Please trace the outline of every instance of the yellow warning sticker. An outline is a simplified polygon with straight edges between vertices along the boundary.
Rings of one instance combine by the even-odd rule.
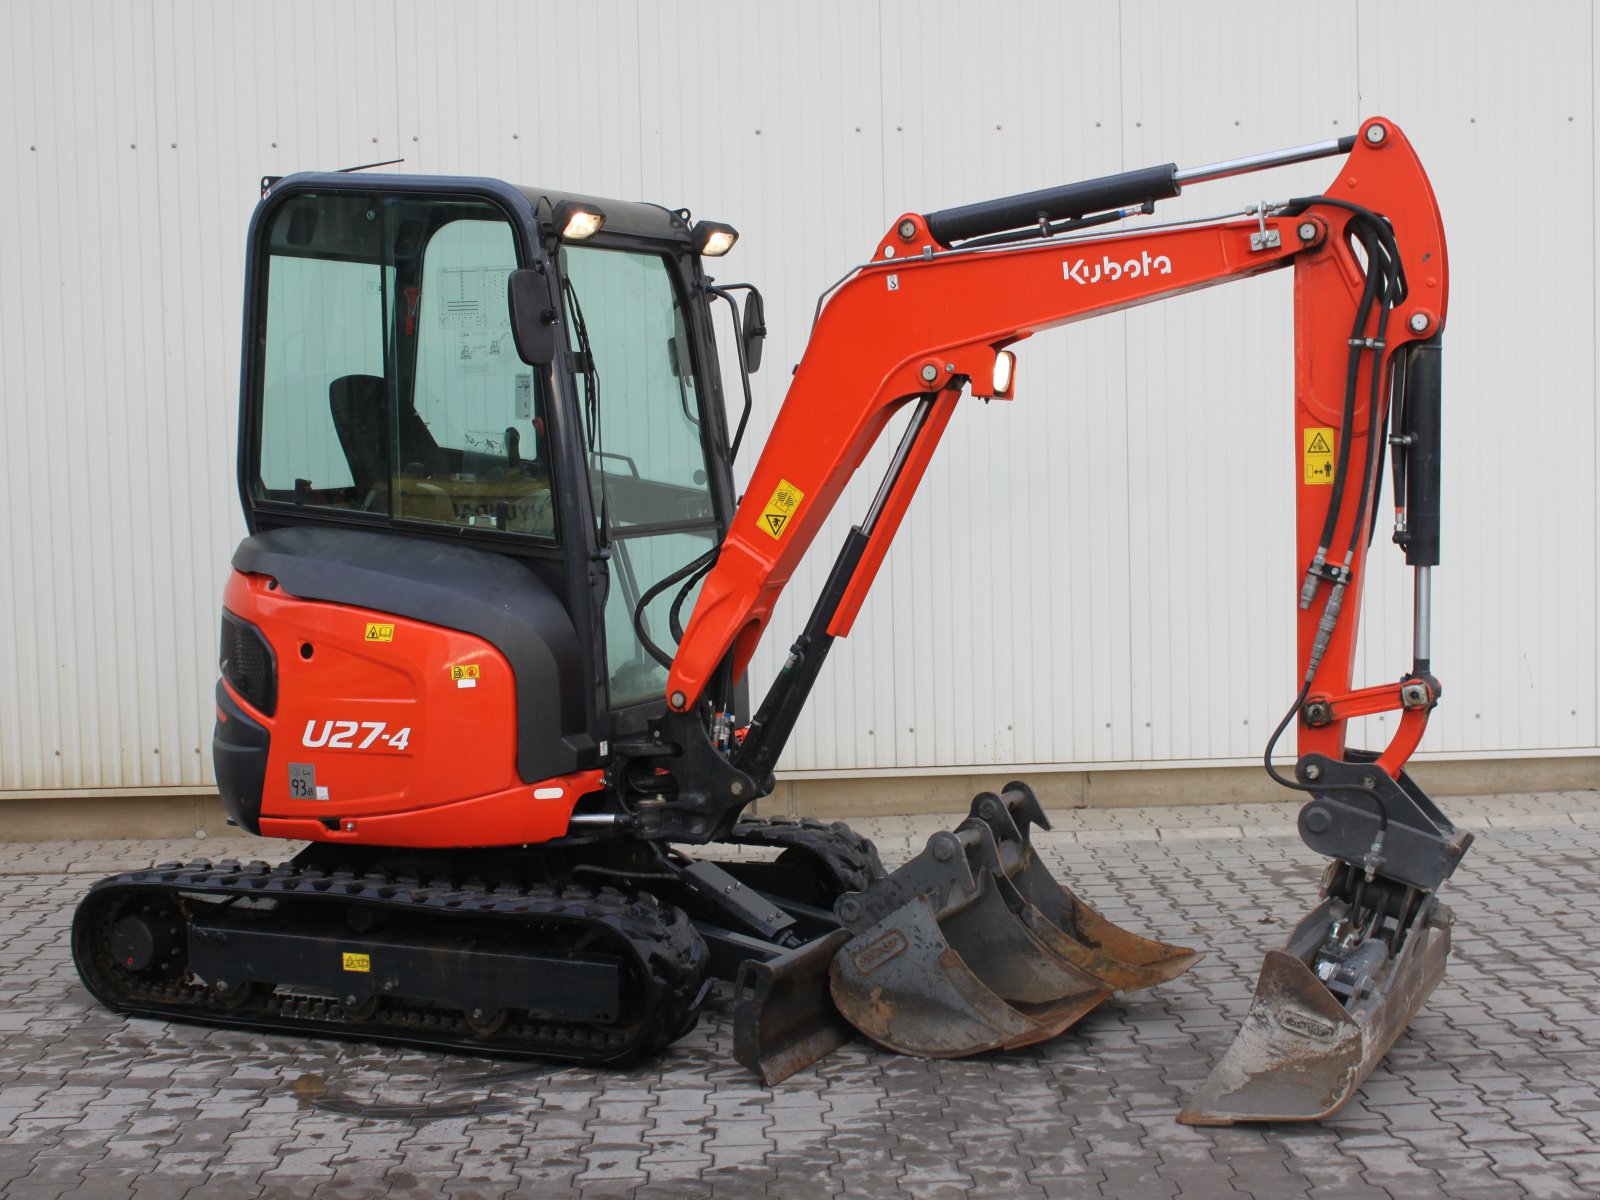
[[[481,667],[477,664],[451,665],[450,670],[452,679],[458,681],[470,679],[477,679],[481,677]]]
[[[1304,485],[1331,485],[1334,476],[1335,430],[1328,427],[1309,427],[1303,430]]]
[[[394,639],[395,625],[391,623],[366,623],[364,640],[368,642],[375,642],[392,643]]]
[[[342,967],[345,972],[364,973],[370,973],[371,969],[370,962],[370,955],[362,953],[343,952],[342,957]]]
[[[785,479],[781,480],[759,517],[758,524],[761,529],[774,539],[780,539],[791,519],[804,497],[804,493]]]

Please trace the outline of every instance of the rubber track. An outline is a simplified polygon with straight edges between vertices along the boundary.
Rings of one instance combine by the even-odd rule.
[[[864,890],[869,884],[887,875],[874,844],[842,822],[825,823],[811,818],[774,817],[747,817],[739,820],[728,835],[718,841],[729,844],[768,846],[799,850],[813,857],[827,870],[839,893]]]
[[[708,950],[684,914],[645,893],[629,895],[612,888],[488,887],[369,874],[229,861],[169,863],[100,880],[79,905],[73,924],[73,957],[85,986],[110,1009],[241,1029],[384,1041],[469,1052],[597,1064],[616,1063],[655,1054],[694,1027],[708,991]],[[335,998],[277,992],[233,1005],[200,984],[145,979],[122,970],[110,957],[110,931],[121,897],[144,894],[176,899],[180,894],[262,898],[326,905],[330,910],[351,905],[473,920],[521,920],[534,928],[585,926],[607,932],[612,949],[627,945],[634,957],[632,976],[649,978],[640,1011],[607,1028],[514,1015],[492,1036],[474,1035],[462,1014],[388,998],[377,1014],[361,1019]],[[345,928],[342,912],[328,912],[328,930]],[[624,990],[636,1003],[641,999],[636,982]]]

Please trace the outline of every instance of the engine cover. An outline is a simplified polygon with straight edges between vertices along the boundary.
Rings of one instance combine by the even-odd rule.
[[[575,801],[601,783],[582,736],[563,736],[560,642],[572,629],[558,606],[552,638],[527,622],[551,617],[549,606],[522,605],[523,622],[508,621],[480,632],[442,623],[477,624],[470,594],[451,606],[450,568],[490,558],[489,572],[518,571],[553,604],[549,590],[515,564],[468,549],[460,563],[438,562],[439,550],[431,549],[433,578],[412,589],[403,569],[387,571],[387,601],[380,607],[359,602],[375,585],[373,562],[341,563],[322,553],[308,563],[281,545],[288,530],[252,538],[241,550],[224,594],[224,656],[214,751],[224,803],[235,820],[252,831],[274,836],[409,846],[499,845],[545,841],[564,835]],[[296,579],[309,589],[348,593],[348,598],[308,597],[293,590]],[[530,723],[523,699],[531,686],[540,699]],[[358,533],[356,539],[415,546],[401,539]],[[439,621],[403,614],[434,609]],[[238,569],[243,565],[272,565],[273,573]]]

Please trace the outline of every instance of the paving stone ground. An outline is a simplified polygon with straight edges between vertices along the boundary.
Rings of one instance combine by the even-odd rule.
[[[8,1200],[180,1200],[184,1197],[347,1199],[384,1196],[646,1198],[770,1196],[1233,1198],[1337,1200],[1600,1198],[1600,886],[1600,791],[1443,801],[1478,840],[1446,894],[1457,915],[1452,967],[1429,1003],[1347,1109],[1319,1125],[1198,1130],[1174,1123],[1184,1098],[1223,1052],[1247,1006],[1263,951],[1278,945],[1314,897],[1321,862],[1293,836],[1293,805],[1068,812],[1038,841],[1057,874],[1108,915],[1152,936],[1205,949],[1208,957],[1188,975],[1151,991],[1111,1000],[1058,1040],[1024,1051],[945,1063],[902,1058],[857,1042],[772,1090],[759,1085],[731,1060],[731,1002],[721,993],[697,1029],[656,1062],[610,1074],[118,1018],[90,1001],[71,968],[66,940],[74,903],[96,875],[176,858],[270,855],[274,845],[252,839],[0,845],[0,1194]],[[948,818],[873,819],[855,823],[899,862]]]

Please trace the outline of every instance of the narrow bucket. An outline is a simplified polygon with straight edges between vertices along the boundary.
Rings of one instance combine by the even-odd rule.
[[[1309,965],[1344,908],[1338,900],[1324,900],[1295,930],[1284,950],[1267,952],[1248,1014],[1234,1042],[1177,1118],[1188,1125],[1228,1125],[1244,1121],[1315,1121],[1333,1114],[1352,1097],[1404,1030],[1443,975],[1450,945],[1449,911],[1431,898],[1411,923],[1400,950],[1376,984],[1341,1002]]]

